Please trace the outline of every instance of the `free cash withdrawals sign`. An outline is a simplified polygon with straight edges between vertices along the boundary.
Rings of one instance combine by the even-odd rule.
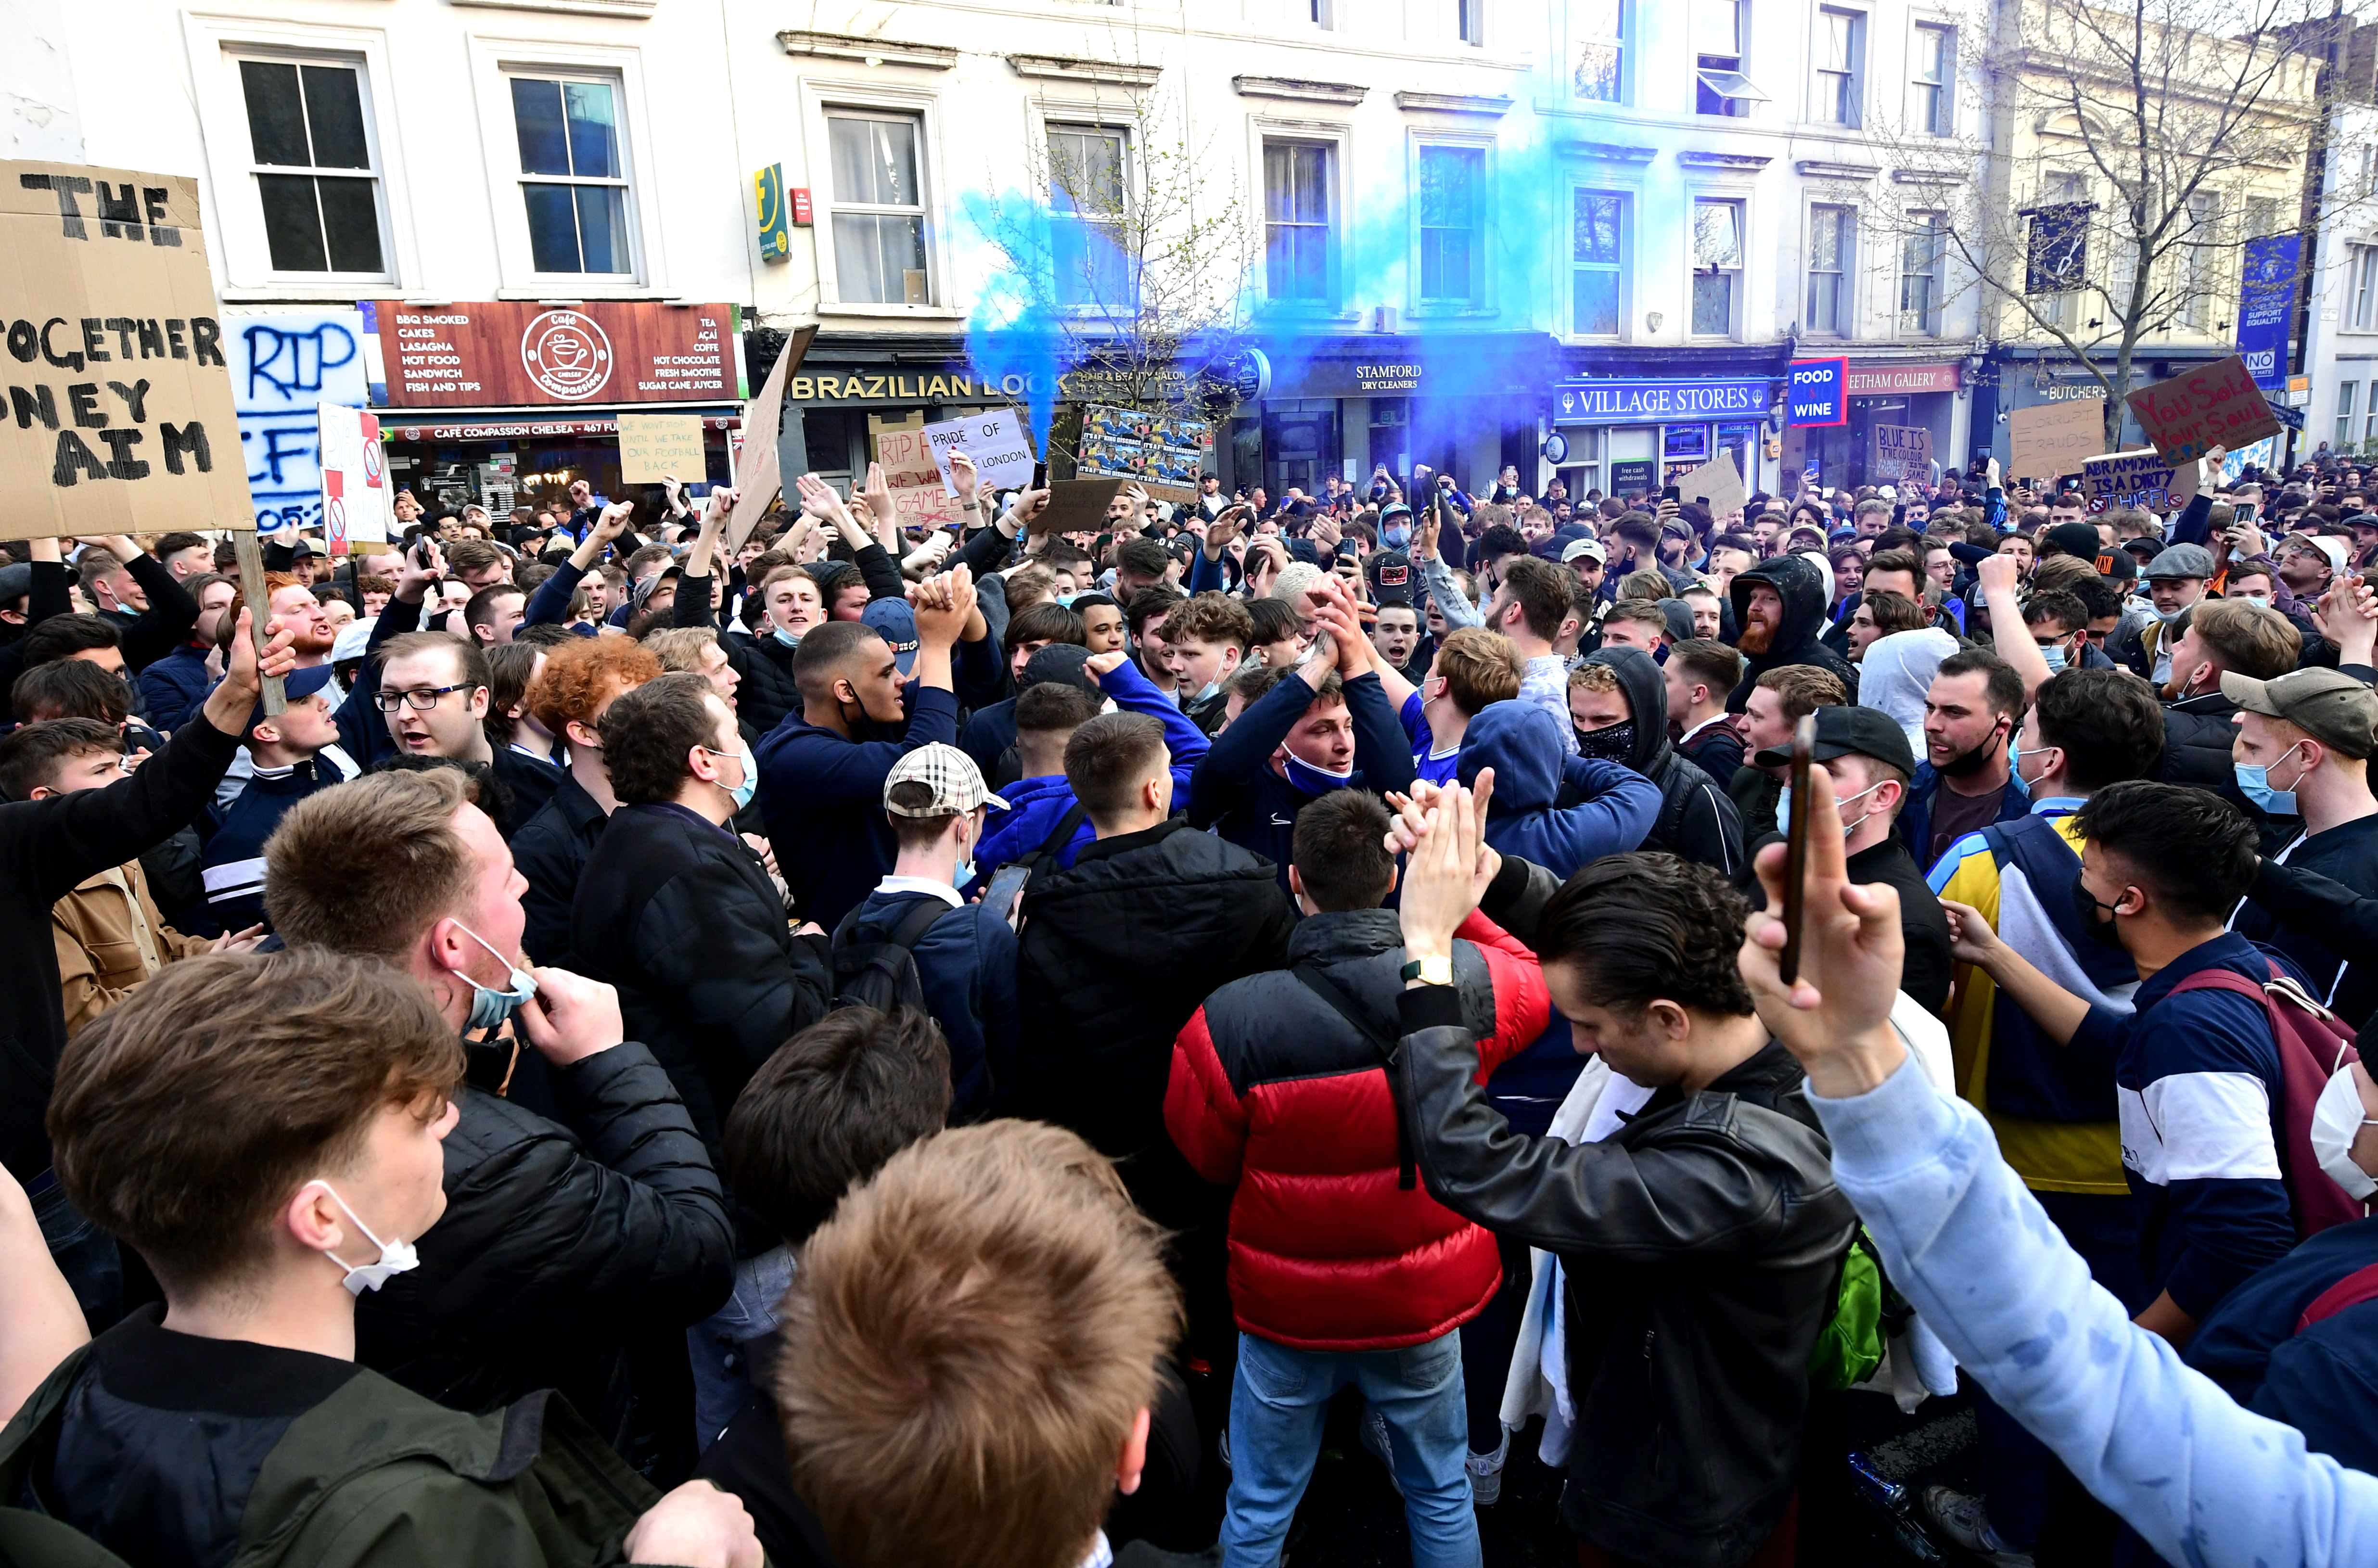
[[[253,531],[256,525],[194,178],[79,165],[0,161],[0,321],[5,323],[7,414],[0,439],[0,538],[204,529]]]

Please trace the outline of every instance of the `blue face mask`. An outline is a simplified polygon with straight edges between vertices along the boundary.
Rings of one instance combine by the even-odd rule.
[[[1071,607],[1079,594],[1069,593],[1056,596],[1055,603],[1067,607]]]
[[[1411,528],[1399,525],[1387,527],[1382,531],[1382,541],[1387,547],[1399,549],[1403,548],[1409,544],[1411,537]]]
[[[1284,771],[1287,780],[1302,791],[1317,796],[1349,785],[1354,771],[1351,766],[1343,772],[1334,772],[1311,764],[1291,752],[1285,754]]]
[[[2276,790],[2268,783],[2270,766],[2235,763],[2232,770],[2240,791],[2261,809],[2270,816],[2291,817],[2300,815],[2294,790]],[[2301,742],[2281,756],[2280,763],[2300,748]]]
[[[2039,651],[2051,674],[2062,671],[2067,665],[2066,651],[2061,643],[2042,647]]]
[[[740,769],[740,782],[728,789],[736,809],[739,811],[750,806],[756,794],[756,765],[748,746],[740,746],[735,753],[723,752],[708,748],[702,748],[715,757],[730,756],[738,758]]]
[[[534,997],[537,987],[534,976],[510,964],[500,952],[457,920],[454,927],[488,952],[507,964],[509,989],[494,989],[462,976],[474,987],[473,1007],[464,1027],[464,1034],[491,1030],[502,1024],[518,1006]]]
[[[1197,692],[1192,701],[1199,703],[1207,701],[1219,695],[1222,688],[1218,681],[1207,681]]]
[[[772,635],[781,644],[788,648],[798,648],[799,638],[780,628],[772,628]]]

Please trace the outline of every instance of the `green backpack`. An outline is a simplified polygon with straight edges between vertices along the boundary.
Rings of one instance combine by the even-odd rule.
[[[1868,1233],[1862,1225],[1856,1228],[1843,1259],[1832,1311],[1812,1347],[1808,1367],[1811,1388],[1835,1392],[1847,1390],[1869,1378],[1884,1359],[1889,1331],[1901,1325],[1911,1311],[1890,1287]]]

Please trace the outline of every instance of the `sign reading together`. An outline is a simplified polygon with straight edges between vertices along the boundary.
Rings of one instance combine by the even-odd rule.
[[[0,538],[200,529],[252,531],[256,527],[217,303],[208,265],[197,183],[192,178],[77,165],[0,161],[0,324],[6,415],[0,442],[0,485],[10,503],[0,514]]]

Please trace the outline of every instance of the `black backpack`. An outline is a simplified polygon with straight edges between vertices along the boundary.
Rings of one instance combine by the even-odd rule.
[[[856,940],[861,915],[856,908],[840,923],[832,939],[835,1010],[858,1005],[887,1012],[898,1006],[924,1010],[921,983],[913,954],[914,948],[939,917],[951,909],[938,898],[924,897],[888,933],[871,940]]]

